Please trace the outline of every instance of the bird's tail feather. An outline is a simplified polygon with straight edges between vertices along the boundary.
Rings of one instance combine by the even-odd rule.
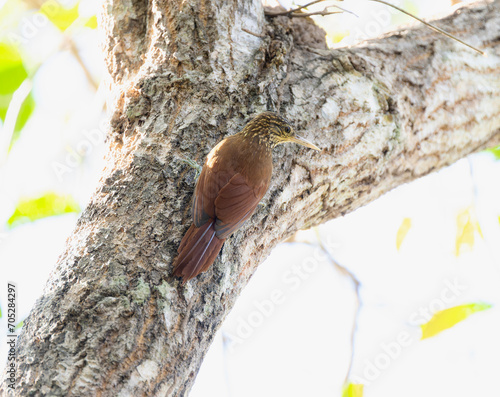
[[[206,271],[215,260],[225,240],[226,239],[220,239],[216,236],[215,223],[213,220],[206,223],[199,228],[192,225],[183,238],[178,249],[178,255],[174,263],[174,275],[183,278],[183,282],[195,277],[202,272]]]

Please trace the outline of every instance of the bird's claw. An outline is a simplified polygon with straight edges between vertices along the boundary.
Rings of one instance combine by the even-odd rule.
[[[202,167],[194,160],[187,158],[179,158],[180,161],[187,164],[188,165],[196,170],[195,180],[196,179],[197,179],[200,174],[202,170]]]

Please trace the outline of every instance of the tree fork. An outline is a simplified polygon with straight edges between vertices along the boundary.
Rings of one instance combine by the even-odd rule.
[[[486,58],[422,26],[376,39],[357,47],[328,51],[321,30],[307,20],[278,17],[266,20],[259,0],[225,2],[189,0],[119,2],[107,0],[100,20],[113,99],[109,106],[113,109],[107,164],[96,191],[82,215],[41,296],[26,321],[18,341],[17,395],[178,396],[188,393],[213,336],[253,272],[277,243],[302,228],[316,225],[365,205],[390,189],[445,166],[477,150],[500,143],[500,1],[476,3],[434,23],[489,53]],[[196,172],[185,160],[201,163],[210,149],[225,136],[239,131],[250,114],[277,109],[323,150],[317,154],[298,147],[279,147],[275,154],[275,169],[270,190],[252,218],[226,243],[213,268],[183,286],[170,276],[177,247],[190,222],[190,207]],[[3,396],[7,390],[4,382],[0,389]]]

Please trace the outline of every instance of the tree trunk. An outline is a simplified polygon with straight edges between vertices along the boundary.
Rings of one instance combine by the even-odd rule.
[[[500,0],[468,6],[435,24],[488,52],[487,58],[426,28],[419,27],[371,41],[362,46],[338,50],[326,50],[323,32],[307,19],[265,18],[260,0],[222,1],[175,0],[129,1],[106,0],[101,23],[113,97],[107,166],[92,201],[83,213],[42,295],[26,320],[18,342],[16,395],[87,396],[176,396],[188,393],[213,336],[254,271],[276,244],[299,229],[316,225],[365,205],[387,191],[500,141]],[[275,149],[275,170],[269,191],[251,219],[227,241],[213,267],[184,286],[170,274],[180,239],[191,223],[190,207],[196,172],[185,160],[193,160],[201,165],[208,151],[221,139],[240,130],[250,114],[280,109],[300,133],[324,149],[319,153],[288,144]]]

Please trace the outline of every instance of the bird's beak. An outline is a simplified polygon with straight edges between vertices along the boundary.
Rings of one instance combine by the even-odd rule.
[[[298,136],[294,136],[296,137],[289,138],[288,141],[291,142],[296,143],[300,145],[305,146],[312,149],[319,151],[321,151],[322,150],[311,142],[302,137]]]

